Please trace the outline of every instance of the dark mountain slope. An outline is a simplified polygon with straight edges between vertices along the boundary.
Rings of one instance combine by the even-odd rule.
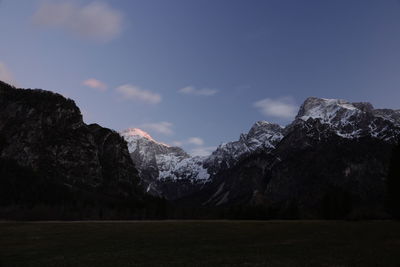
[[[2,176],[0,178],[0,185],[3,191],[13,188],[16,197],[1,195],[3,205],[7,202],[13,207],[2,206],[2,210],[14,210],[17,215],[19,205],[31,211],[41,205],[45,207],[48,217],[60,215],[60,205],[69,211],[65,212],[64,216],[91,217],[113,216],[118,213],[128,216],[140,205],[144,196],[143,190],[138,186],[139,180],[136,168],[130,158],[126,143],[119,134],[109,129],[103,128],[98,125],[87,125],[83,122],[80,111],[73,101],[58,94],[42,90],[16,89],[0,81],[0,155]],[[119,211],[113,211],[118,206]],[[28,181],[26,185],[22,181]]]

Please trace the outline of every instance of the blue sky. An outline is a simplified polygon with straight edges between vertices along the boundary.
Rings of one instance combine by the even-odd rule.
[[[400,2],[396,0],[334,0],[330,1],[310,0],[131,0],[121,1],[61,0],[46,1],[26,0],[0,0],[0,79],[9,81],[21,87],[38,88],[55,91],[75,100],[82,111],[86,122],[95,122],[118,131],[131,127],[143,128],[156,139],[169,144],[178,144],[194,154],[205,153],[221,143],[237,139],[240,133],[247,131],[255,121],[265,120],[285,125],[291,121],[301,103],[309,96],[346,99],[350,101],[368,101],[377,107],[400,108]]]

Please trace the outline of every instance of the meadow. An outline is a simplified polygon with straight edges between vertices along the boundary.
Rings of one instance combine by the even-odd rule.
[[[106,221],[90,222],[0,222],[0,267],[17,266],[72,266],[76,267],[91,266],[256,266],[400,266],[400,223],[391,221],[366,221],[358,222],[336,221],[144,221],[124,222]]]

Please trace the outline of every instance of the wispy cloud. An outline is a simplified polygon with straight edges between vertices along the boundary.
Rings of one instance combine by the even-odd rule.
[[[202,138],[198,137],[190,137],[190,138],[180,141],[174,141],[173,140],[172,145],[176,146],[191,145],[200,146],[204,145],[204,140]]]
[[[146,123],[139,126],[139,128],[141,128],[147,131],[152,131],[157,133],[166,135],[170,135],[174,134],[173,130],[172,129],[173,125],[172,123],[163,121],[164,122],[150,123]]]
[[[93,119],[93,114],[87,110],[82,108],[81,107],[81,112],[83,119],[85,122],[86,123],[91,123],[89,122],[93,121],[94,117]]]
[[[170,143],[174,146],[178,146],[179,147],[183,145],[184,143],[181,141],[174,141]]]
[[[191,155],[196,156],[207,156],[211,154],[216,148],[215,146],[210,146],[206,147],[197,147],[191,150],[190,153]]]
[[[123,17],[121,12],[111,7],[107,4],[102,2],[94,2],[84,5],[79,5],[75,2],[63,0],[65,1],[52,2],[48,1],[42,2],[33,17],[34,24],[41,26],[63,29],[85,38],[103,41],[109,41],[117,37],[122,32]]]
[[[105,83],[99,80],[92,78],[91,78],[82,82],[83,85],[91,88],[96,89],[100,91],[106,91],[108,87]]]
[[[277,118],[288,119],[293,118],[296,114],[298,107],[295,103],[293,99],[290,97],[285,97],[277,99],[266,98],[258,101],[253,104],[254,107],[258,108],[261,113],[266,116],[279,117]]]
[[[126,99],[134,100],[143,102],[151,104],[156,104],[160,103],[162,99],[160,94],[151,92],[152,91],[141,89],[140,87],[133,85],[128,84],[120,86],[115,90]]]
[[[179,93],[185,94],[201,96],[211,96],[215,95],[218,91],[219,90],[204,88],[200,89],[196,89],[196,88],[192,86],[188,86],[178,90]]]
[[[9,69],[5,63],[1,62],[0,63],[0,80],[4,81],[5,82],[11,84],[15,86],[16,84],[16,82],[12,73]]]

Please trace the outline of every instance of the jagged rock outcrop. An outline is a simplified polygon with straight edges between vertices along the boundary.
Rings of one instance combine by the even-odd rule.
[[[220,145],[211,155],[204,160],[204,164],[210,174],[214,175],[223,170],[234,166],[241,159],[253,153],[256,153],[260,151],[270,151],[274,149],[276,144],[283,138],[283,129],[280,125],[263,121],[257,121],[251,128],[247,134],[241,134],[239,140]]]

